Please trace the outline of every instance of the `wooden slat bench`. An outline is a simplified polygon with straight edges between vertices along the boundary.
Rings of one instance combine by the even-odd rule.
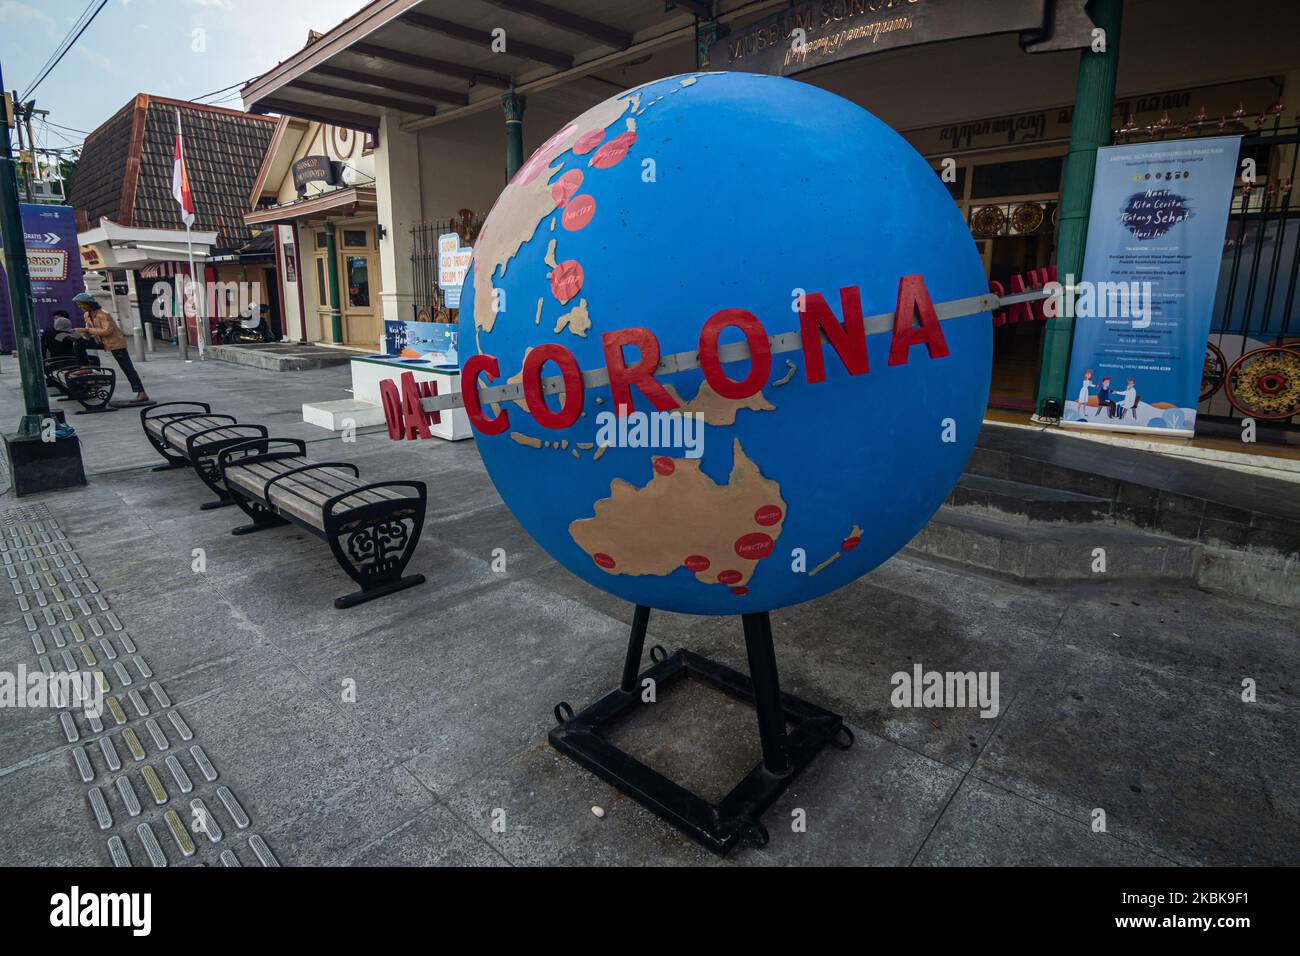
[[[115,389],[117,375],[111,368],[103,367],[97,358],[88,356],[85,361],[75,357],[64,357],[47,360],[44,364],[46,383],[64,395],[59,401],[76,401],[82,405],[83,411],[76,414],[117,411],[109,404]]]
[[[204,503],[201,508],[205,510],[234,504],[221,477],[217,455],[225,448],[257,438],[265,438],[268,432],[264,426],[253,424],[239,424],[233,416],[212,414],[208,404],[195,402],[169,402],[141,410],[141,422],[146,437],[167,463],[153,469],[159,471],[192,466],[200,478],[217,497],[217,501]]]
[[[355,464],[310,461],[303,440],[262,437],[226,447],[218,453],[218,467],[229,496],[253,521],[232,531],[236,536],[291,522],[326,540],[341,568],[360,585],[361,590],[335,599],[335,608],[345,608],[425,582],[424,574],[402,576],[416,546],[423,526],[428,495],[423,481],[363,483]]]
[[[87,354],[85,361],[75,356],[61,356],[45,359],[43,363],[43,369],[47,386],[66,396],[67,390],[64,379],[68,373],[83,368],[97,368],[101,366],[97,357]]]

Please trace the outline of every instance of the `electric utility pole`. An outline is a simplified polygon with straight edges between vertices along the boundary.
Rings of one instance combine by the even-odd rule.
[[[52,414],[43,375],[42,355],[32,309],[30,277],[18,193],[17,171],[11,151],[8,115],[0,123],[0,240],[3,244],[3,255],[25,410],[16,433],[3,436],[15,492],[19,495],[86,483],[79,444],[75,437],[58,438],[56,417]],[[3,71],[0,67],[0,90],[3,90]],[[15,114],[15,123],[22,122]]]

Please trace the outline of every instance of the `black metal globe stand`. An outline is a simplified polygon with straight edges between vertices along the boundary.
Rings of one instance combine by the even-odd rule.
[[[684,649],[669,655],[660,647],[651,648],[652,667],[639,670],[651,608],[636,606],[620,687],[578,713],[563,701],[554,708],[558,725],[549,732],[550,744],[721,857],[739,842],[762,847],[769,839],[760,817],[828,742],[847,750],[854,738],[840,716],[780,691],[769,616],[766,612],[742,615],[750,676]],[[716,805],[681,786],[612,744],[601,732],[642,705],[640,690],[643,680],[653,680],[658,692],[685,678],[694,678],[755,708],[763,759]]]

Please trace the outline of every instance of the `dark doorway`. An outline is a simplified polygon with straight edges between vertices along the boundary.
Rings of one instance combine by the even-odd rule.
[[[174,334],[172,320],[174,294],[176,290],[175,279],[161,278],[145,278],[138,270],[130,273],[134,278],[135,291],[142,324],[152,326],[155,341],[174,341]]]
[[[277,270],[273,268],[263,269],[264,274],[263,278],[267,311],[266,318],[270,325],[274,341],[279,341],[283,336],[283,327],[280,298],[280,291]]]
[[[993,329],[993,363],[989,407],[1017,410],[1033,411],[1041,355],[1042,339],[1045,323],[1040,321],[1024,321],[1024,309],[1014,316],[1022,321],[1009,321]],[[999,284],[1008,294],[1013,292],[1012,278],[1019,276],[1027,287],[1034,285],[1028,278],[1031,271],[1047,266],[1051,256],[1051,237],[1042,235],[1000,237],[989,240],[992,244],[988,277]]]

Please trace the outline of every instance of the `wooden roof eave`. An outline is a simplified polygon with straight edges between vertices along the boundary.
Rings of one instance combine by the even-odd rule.
[[[281,115],[271,141],[267,149],[252,188],[249,199],[250,208],[256,208],[267,188],[267,182],[289,128],[297,128],[305,132],[308,124],[300,118]]]
[[[518,77],[513,89],[520,94],[539,93],[638,58],[662,48],[683,42],[695,43],[694,15],[680,7],[679,14],[633,36],[629,46],[606,53],[598,53],[577,63],[570,69],[548,71],[540,69]],[[469,105],[441,111],[437,116],[407,119],[400,124],[403,131],[413,132],[443,124],[490,109],[499,108],[499,98],[485,97],[472,101]],[[752,0],[728,10],[719,10],[716,20],[724,25],[746,16],[756,15],[785,5],[789,0]],[[506,6],[513,5],[522,7],[524,0],[510,0],[497,5]],[[530,8],[539,8],[546,5],[529,3]]]
[[[380,118],[376,116],[368,116],[310,104],[299,103],[277,97],[263,99],[250,106],[250,110],[261,113],[277,113],[284,116],[290,116],[348,129],[378,137],[379,133]]]
[[[245,214],[244,219],[246,226],[288,223],[300,220],[318,218],[328,215],[349,215],[378,209],[375,187],[355,186],[332,190],[282,205],[261,209]]]

